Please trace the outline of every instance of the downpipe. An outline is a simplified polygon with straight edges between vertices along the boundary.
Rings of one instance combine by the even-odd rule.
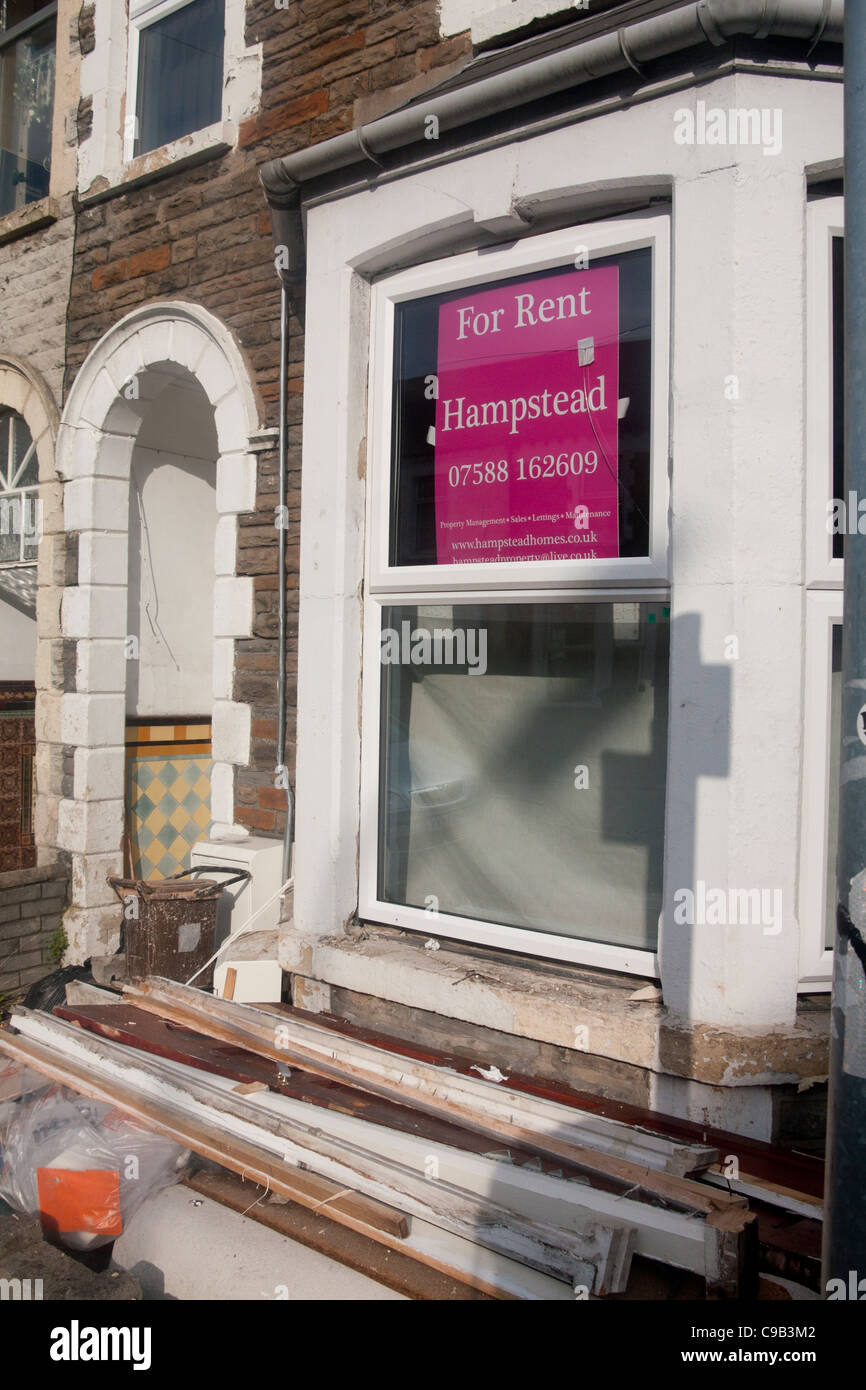
[[[292,851],[295,813],[295,800],[286,762],[286,642],[287,620],[286,583],[287,484],[287,438],[289,311],[288,284],[280,275],[280,374],[279,397],[278,482],[278,654],[276,774],[285,784],[286,798],[286,822],[283,840],[281,882],[284,886],[289,881],[292,871]]]

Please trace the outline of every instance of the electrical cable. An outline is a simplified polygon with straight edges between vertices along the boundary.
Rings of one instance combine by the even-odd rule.
[[[866,940],[854,923],[844,905],[840,903],[837,907],[837,930],[840,935],[849,941],[866,974]]]

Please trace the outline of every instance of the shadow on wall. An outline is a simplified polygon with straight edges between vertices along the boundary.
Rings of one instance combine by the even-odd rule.
[[[138,380],[143,417],[131,460],[129,514],[129,570],[127,638],[127,714],[131,717],[190,716],[210,712],[212,701],[214,546],[216,523],[215,487],[218,447],[212,407],[198,381],[181,369],[167,364],[146,370]]]

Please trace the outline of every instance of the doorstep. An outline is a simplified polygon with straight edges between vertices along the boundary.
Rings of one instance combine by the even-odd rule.
[[[653,981],[443,942],[435,949],[426,949],[424,936],[391,928],[367,925],[340,936],[303,938],[288,932],[280,940],[280,964],[293,975],[293,1000],[300,1007],[322,1012],[331,1010],[331,988],[346,990],[570,1051],[599,1057],[654,1073],[712,1087],[764,1087],[794,1084],[802,1088],[825,1080],[828,1066],[829,1008],[805,1009],[791,1028],[741,1029],[689,1022],[672,1014],[657,997],[638,999],[635,995],[653,985]]]

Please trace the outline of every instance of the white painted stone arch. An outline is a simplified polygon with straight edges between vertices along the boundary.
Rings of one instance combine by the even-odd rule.
[[[216,829],[233,828],[234,768],[249,761],[251,708],[232,700],[235,640],[252,635],[253,579],[235,575],[237,515],[255,508],[256,462],[249,443],[260,430],[257,405],[244,360],[228,329],[207,310],[181,301],[138,307],[114,325],[92,350],[78,374],[64,408],[57,439],[56,466],[64,485],[65,530],[78,535],[78,583],[62,594],[61,634],[76,644],[75,688],[61,698],[60,739],[73,752],[73,790],[59,804],[57,842],[72,858],[72,904],[65,919],[71,960],[115,947],[118,922],[117,903],[105,881],[107,873],[121,871],[124,785],[124,734],[126,714],[127,528],[131,459],[143,418],[142,407],[153,372],[188,374],[201,386],[212,408],[217,439],[216,492],[217,523],[214,562],[213,772],[212,811]]]

